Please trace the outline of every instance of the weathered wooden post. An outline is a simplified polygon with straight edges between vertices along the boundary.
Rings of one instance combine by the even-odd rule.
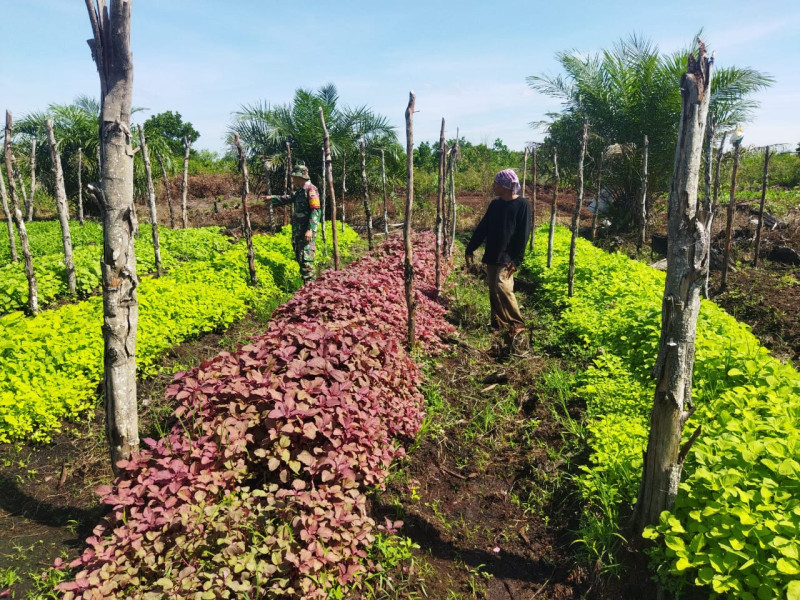
[[[14,263],[18,263],[19,259],[17,252],[14,233],[13,218],[9,209],[4,175],[0,172],[0,197],[6,219],[9,238],[9,243],[12,261]]]
[[[547,254],[547,268],[550,268],[552,264],[554,235],[556,220],[557,198],[559,181],[557,155],[557,150],[554,146],[553,151],[553,176],[554,180],[553,197],[550,216],[548,245]]]
[[[580,222],[580,214],[582,207],[584,191],[584,160],[588,138],[588,120],[584,119],[583,123],[581,149],[578,166],[578,194],[574,213],[572,219],[572,232],[569,257],[568,282],[568,296],[572,298],[574,290],[574,282],[575,260],[576,244],[579,232]]]
[[[326,204],[327,196],[327,177],[325,155],[325,150],[323,145],[322,152],[322,170],[321,193],[322,194],[321,201],[321,221],[320,225],[323,244],[323,252],[325,257],[327,257],[327,247],[325,227]]]
[[[45,123],[55,181],[56,209],[62,233],[62,243],[64,254],[64,261],[66,269],[68,288],[71,294],[76,294],[77,290],[75,268],[73,258],[73,251],[69,226],[69,215],[65,185],[60,155],[58,151],[54,134],[52,119],[46,119]]]
[[[262,156],[262,164],[264,172],[265,182],[265,193],[268,197],[272,195],[271,183],[272,163],[266,156]],[[274,233],[275,231],[274,209],[271,202],[266,202],[268,210],[268,229],[270,233]]]
[[[319,115],[323,132],[323,136],[326,178],[329,188],[331,199],[331,221],[334,266],[335,271],[339,269],[338,236],[336,229],[336,202],[334,184],[332,169],[332,163],[329,134],[325,122],[323,109],[320,105],[319,110]]]
[[[434,229],[435,235],[435,289],[437,296],[441,293],[441,265],[443,240],[442,238],[443,230],[442,215],[445,198],[445,154],[446,150],[445,133],[445,119],[442,117],[439,145],[439,155],[436,216]]]
[[[761,243],[765,203],[768,181],[768,172],[770,159],[771,155],[769,146],[766,146],[765,151],[761,196],[759,208],[759,214],[756,232],[754,257],[753,262],[754,267],[758,266]]]
[[[709,298],[710,263],[712,250],[711,241],[713,237],[713,224],[718,205],[718,200],[720,184],[720,169],[724,146],[728,132],[724,132],[717,153],[715,161],[713,182],[712,189],[712,200],[707,219],[706,234],[708,239],[709,263],[709,267],[706,272],[706,278],[703,290],[703,297]]]
[[[346,203],[345,199],[347,190],[346,185],[346,153],[344,150],[342,153],[342,172],[341,205],[341,231],[344,232],[344,230],[346,219]]]
[[[243,177],[241,196],[242,200],[243,222],[243,230],[247,246],[248,266],[251,286],[257,286],[257,280],[255,266],[254,250],[252,240],[252,230],[248,206],[249,186],[249,174],[246,159],[246,155],[241,144],[238,133],[234,133],[233,144],[237,152],[239,167]]]
[[[602,169],[604,152],[601,148],[601,150],[598,162],[597,181],[597,188],[595,202],[595,208],[592,220],[592,242],[595,243],[597,234],[598,225],[600,208],[600,201],[602,185]]]
[[[740,135],[732,140],[734,149],[733,162],[729,200],[727,211],[725,244],[720,286],[720,292],[727,290],[727,278],[729,269],[734,215],[735,211],[735,201],[739,162],[740,158],[742,137]]]
[[[522,178],[522,182],[521,195],[524,197],[526,193],[527,165],[529,152],[529,147],[525,146],[524,150],[523,159]]]
[[[387,237],[389,232],[388,225],[387,196],[386,185],[385,155],[384,149],[381,149],[381,178],[382,182],[383,204],[383,211],[384,233]]]
[[[369,195],[368,188],[368,182],[366,168],[366,150],[364,137],[362,137],[360,141],[361,167],[361,173],[364,196],[364,204],[368,241],[368,247],[370,251],[373,249],[372,222],[372,218]]]
[[[78,217],[80,225],[84,225],[83,194],[82,175],[82,165],[83,161],[82,154],[82,148],[78,147],[77,164],[78,196]]]
[[[27,234],[14,179],[13,157],[12,150],[13,122],[11,112],[6,110],[4,154],[9,193],[11,198],[11,211],[18,230],[28,285],[29,296],[28,307],[31,314],[38,314],[38,288]],[[14,248],[13,231],[11,237],[11,247]]]
[[[32,199],[29,201],[24,181],[16,160],[16,157],[12,155],[12,167],[19,184],[19,190],[22,195],[23,201],[22,207],[26,214],[25,218],[29,223],[32,219],[33,209]],[[31,219],[27,218],[27,214],[31,214]]]
[[[291,144],[288,140],[286,143],[287,153],[287,169],[286,176],[287,180],[286,193],[291,195],[293,192],[293,183],[290,174],[293,168]],[[293,204],[283,206],[284,225],[286,225],[291,219],[293,215]]]
[[[537,147],[535,143],[532,147],[532,186],[531,209],[531,231],[529,247],[532,252],[535,240],[536,218],[535,216],[537,189]]]
[[[153,182],[151,164],[149,152],[144,131],[141,125],[137,125],[142,151],[142,156],[144,164],[147,183],[149,212],[151,224],[151,230],[156,271],[156,276],[161,278],[162,272],[162,268],[160,252],[160,248],[155,191]]]
[[[457,134],[455,143],[450,151],[450,158],[448,162],[448,170],[449,190],[450,200],[449,204],[450,208],[450,231],[447,249],[447,257],[452,256],[457,223],[457,210],[454,177],[458,159],[460,155],[459,137],[459,133],[457,128]]]
[[[32,221],[34,214],[36,182],[36,156],[37,144],[39,136],[39,132],[37,129],[37,133],[32,137],[31,142],[30,169],[30,202],[28,205],[28,213],[25,218],[28,222]]]
[[[187,135],[184,139],[184,149],[183,172],[181,186],[181,210],[182,228],[185,229],[188,227],[187,204],[188,190],[188,166],[192,141]]]
[[[711,93],[711,60],[707,58],[704,44],[698,39],[698,58],[690,54],[687,70],[681,81],[682,107],[674,169],[669,195],[668,250],[668,264],[662,307],[662,322],[659,349],[653,372],[656,384],[647,449],[644,456],[643,474],[637,502],[630,523],[635,533],[640,535],[646,526],[657,523],[661,513],[673,506],[680,482],[683,464],[692,444],[700,432],[699,427],[682,447],[681,440],[684,424],[694,411],[691,393],[696,327],[700,306],[700,292],[708,265],[708,250],[702,211],[698,211],[698,187],[704,132]]]
[[[646,243],[647,205],[646,201],[647,195],[648,160],[649,148],[649,143],[648,136],[645,134],[643,144],[643,164],[641,184],[640,222],[640,229],[638,243],[638,249],[641,249]]]
[[[408,314],[407,327],[407,345],[409,350],[413,348],[415,341],[415,313],[416,303],[414,295],[414,279],[412,233],[412,219],[414,188],[413,155],[413,116],[415,105],[415,94],[411,90],[407,108],[405,112],[407,152],[407,178],[405,212],[404,229],[404,244],[405,248],[404,271],[405,293]]]
[[[131,0],[111,0],[109,9],[104,0],[85,0],[94,36],[88,42],[98,70],[101,90],[101,109],[99,133],[100,185],[90,184],[89,190],[95,197],[102,210],[104,241],[102,268],[104,319],[104,394],[112,467],[117,474],[117,461],[128,459],[139,448],[136,382],[136,336],[138,321],[137,279],[134,246],[137,223],[133,208],[133,151],[131,147],[130,119],[133,82],[133,63],[130,46]]]

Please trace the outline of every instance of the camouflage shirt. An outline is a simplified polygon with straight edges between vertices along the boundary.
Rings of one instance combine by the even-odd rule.
[[[315,232],[320,221],[321,217],[321,208],[319,192],[315,186],[308,180],[303,188],[297,189],[292,195],[272,196],[270,198],[273,206],[281,206],[293,204],[292,228],[294,233],[303,233],[308,230]]]

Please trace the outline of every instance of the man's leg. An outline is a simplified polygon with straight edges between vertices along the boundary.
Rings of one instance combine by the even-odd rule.
[[[500,285],[499,278],[502,267],[498,265],[490,265],[487,265],[487,276],[489,288],[489,292],[491,311],[491,327],[497,329],[504,329],[508,324],[505,322],[504,313],[500,297],[499,286]]]
[[[300,250],[298,262],[300,266],[301,275],[304,282],[313,281],[315,278],[315,269],[314,265],[315,255],[315,241],[313,238],[310,243],[306,243],[303,239],[303,244]]]
[[[497,290],[498,302],[504,324],[512,334],[525,329],[524,320],[521,314],[514,292],[514,283],[513,274],[508,274],[505,267],[499,267]]]

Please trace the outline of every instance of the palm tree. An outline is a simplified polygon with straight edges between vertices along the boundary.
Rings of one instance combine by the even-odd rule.
[[[639,147],[645,134],[650,140],[648,186],[654,195],[666,193],[671,176],[681,108],[680,81],[690,49],[670,54],[661,54],[657,46],[649,41],[634,35],[615,44],[611,49],[587,56],[574,52],[558,52],[557,59],[565,72],[554,76],[542,75],[528,77],[527,82],[534,90],[563,101],[562,112],[554,114],[547,142],[559,146],[559,157],[569,158],[569,148],[576,147],[582,121],[587,116],[593,134],[619,149],[604,178],[625,221],[632,215],[641,181],[640,169],[641,159]],[[758,105],[751,94],[770,85],[775,81],[770,76],[749,68],[728,67],[714,69],[710,112],[719,131],[751,118]]]

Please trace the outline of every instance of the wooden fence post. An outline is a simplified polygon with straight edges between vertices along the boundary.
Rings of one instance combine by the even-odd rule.
[[[531,251],[534,249],[536,221],[535,212],[536,207],[537,185],[537,147],[534,143],[532,147],[532,186],[531,209],[531,233],[529,246]]]
[[[346,194],[347,190],[346,185],[346,153],[347,152],[343,151],[342,156],[342,177],[341,200],[341,231],[344,232],[344,230],[346,219]]]
[[[184,138],[184,151],[183,172],[181,188],[181,208],[182,228],[185,229],[188,227],[187,204],[188,190],[188,165],[192,141],[188,136]]]
[[[766,145],[765,152],[763,175],[761,196],[759,208],[759,215],[756,233],[754,257],[753,264],[754,268],[758,266],[760,249],[761,245],[764,212],[768,181],[768,174],[769,164],[771,156],[770,151],[770,147]]]
[[[414,296],[414,279],[412,233],[412,219],[414,188],[413,155],[413,116],[415,105],[415,94],[411,90],[407,108],[405,112],[407,161],[407,179],[404,230],[404,244],[405,248],[404,271],[405,293],[408,314],[407,327],[407,344],[409,351],[413,348],[415,341],[415,314],[416,302]]]
[[[361,169],[361,173],[364,196],[364,206],[368,240],[368,247],[371,252],[373,249],[372,222],[372,218],[368,188],[368,181],[366,169],[366,149],[364,136],[360,141]]]
[[[12,261],[14,263],[18,263],[19,259],[16,247],[14,232],[13,218],[9,209],[4,176],[0,172],[0,198],[6,219],[9,238],[9,242]]]
[[[78,147],[77,164],[78,173],[77,171],[78,189],[78,217],[80,225],[84,225],[83,193],[82,176],[82,164],[83,160],[82,155],[82,148]]]
[[[68,288],[71,294],[76,294],[77,290],[75,268],[73,258],[73,251],[69,226],[69,213],[63,172],[60,155],[57,148],[53,128],[53,120],[47,118],[45,122],[55,182],[56,208],[62,234],[62,243],[64,255],[64,262],[66,267]]]
[[[238,133],[234,133],[233,145],[235,146],[238,156],[239,168],[243,177],[242,189],[241,193],[243,216],[243,231],[246,241],[247,246],[248,266],[251,286],[257,286],[257,280],[255,266],[254,251],[252,239],[252,230],[248,205],[249,187],[249,175],[245,153],[241,144]]]
[[[724,254],[720,286],[720,292],[727,290],[727,278],[728,274],[731,249],[733,223],[735,211],[735,201],[739,162],[741,150],[741,136],[733,140],[734,151],[729,200],[726,222],[726,233]]]
[[[32,138],[31,143],[30,168],[30,202],[28,206],[28,213],[26,217],[26,221],[32,221],[34,215],[35,201],[36,177],[36,155],[37,143],[39,135],[39,130]]]
[[[326,258],[327,256],[327,247],[325,227],[326,204],[327,198],[327,191],[325,151],[324,146],[322,149],[322,170],[321,193],[322,194],[321,201],[321,232],[323,244],[323,253]]]
[[[335,271],[339,269],[338,237],[336,229],[336,202],[331,158],[329,134],[325,122],[323,109],[320,105],[319,110],[319,115],[323,132],[323,136],[326,178],[329,188],[331,199],[331,221],[334,267]]]
[[[154,185],[153,181],[150,157],[145,134],[141,125],[137,125],[137,129],[139,134],[147,183],[149,212],[151,224],[151,231],[154,253],[156,272],[156,277],[161,277],[162,273],[162,267],[160,249],[156,202]]]
[[[459,137],[459,133],[457,128],[457,134],[455,143],[450,151],[449,170],[449,186],[450,202],[449,202],[451,218],[450,219],[450,233],[447,253],[448,257],[452,256],[457,224],[457,208],[455,188],[454,177],[457,164],[460,154]]]
[[[381,150],[381,178],[382,182],[383,204],[384,235],[388,237],[389,232],[388,225],[387,195],[386,186],[385,154],[384,149]]]
[[[640,225],[640,229],[638,243],[639,250],[645,245],[646,241],[647,209],[647,202],[646,204],[647,192],[648,162],[649,148],[649,138],[645,134],[643,144],[643,167],[641,185]]]
[[[568,284],[568,296],[572,298],[574,290],[574,282],[575,260],[576,244],[579,232],[580,222],[580,214],[582,207],[584,191],[584,160],[588,138],[588,120],[584,119],[583,123],[581,149],[578,166],[578,193],[575,210],[573,214],[572,223],[572,232],[569,257]]]
[[[437,296],[441,293],[441,265],[443,241],[443,213],[445,194],[445,154],[446,150],[445,133],[445,120],[443,117],[441,123],[439,146],[439,159],[437,189],[436,218],[434,227],[435,237],[435,289]]]
[[[550,216],[548,245],[547,254],[547,268],[550,268],[552,264],[554,233],[556,222],[557,198],[559,181],[557,155],[557,150],[554,146],[553,151],[553,174],[554,180],[553,197]]]
[[[592,220],[592,242],[595,243],[598,226],[600,207],[600,200],[602,185],[602,169],[604,152],[601,148],[601,150],[598,162],[597,183],[597,188],[595,200],[595,208]]]

